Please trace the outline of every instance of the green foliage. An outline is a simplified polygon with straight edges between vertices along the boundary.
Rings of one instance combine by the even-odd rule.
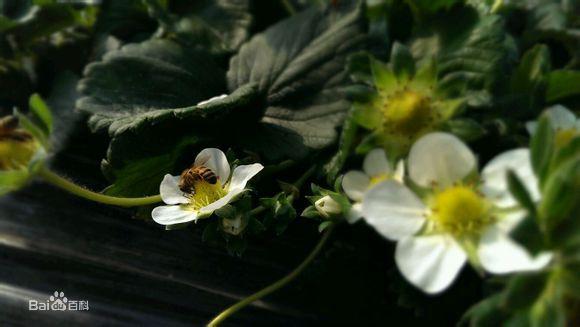
[[[347,76],[344,71],[344,66],[347,55],[362,46],[365,37],[363,31],[363,22],[360,8],[349,6],[340,10],[330,6],[324,9],[312,8],[291,17],[271,27],[263,33],[254,36],[249,42],[242,46],[238,54],[231,59],[228,75],[228,83],[230,91],[251,83],[257,84],[260,92],[265,96],[264,114],[254,133],[241,134],[242,140],[251,150],[259,153],[271,162],[285,158],[302,159],[312,151],[322,149],[334,143],[337,138],[336,129],[342,122],[349,105],[344,95],[346,88]]]
[[[547,101],[554,103],[558,101],[568,100],[573,97],[576,98],[580,97],[580,71],[558,70],[550,73],[548,77],[548,87],[546,97]]]
[[[510,95],[515,98],[514,105],[517,105],[517,110],[521,111],[520,115],[529,115],[529,113],[537,112],[543,105],[546,89],[547,81],[547,75],[550,70],[550,60],[548,47],[544,45],[538,45],[527,51],[523,56],[519,64],[512,74],[510,82]]]
[[[429,22],[421,26],[411,45],[412,52],[416,58],[437,57],[439,77],[442,90],[448,94],[457,95],[475,91],[492,91],[498,81],[502,76],[504,65],[514,54],[514,50],[510,43],[501,18],[495,15],[481,16],[471,9],[463,8],[454,12],[455,19],[450,19],[444,15],[435,16]],[[457,26],[464,26],[458,34]]]
[[[296,209],[292,206],[293,197],[282,192],[270,198],[261,198],[261,204],[266,210],[264,217],[263,223],[266,228],[271,229],[277,234],[279,235],[283,233],[291,222],[297,217]]]

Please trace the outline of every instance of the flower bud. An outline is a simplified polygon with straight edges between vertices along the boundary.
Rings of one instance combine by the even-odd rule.
[[[341,205],[330,196],[326,195],[315,202],[315,208],[323,217],[328,218],[332,216],[337,215],[342,213],[342,209]]]
[[[232,219],[222,219],[222,226],[223,230],[227,233],[235,236],[238,235],[246,228],[247,224],[247,219],[242,219],[242,215],[238,215],[236,218]]]

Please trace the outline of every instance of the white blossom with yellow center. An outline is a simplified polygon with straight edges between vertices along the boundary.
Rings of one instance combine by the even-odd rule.
[[[574,137],[580,136],[580,119],[577,118],[575,114],[562,105],[555,105],[546,109],[546,113],[549,119],[551,126],[555,133],[554,142],[557,147],[562,147],[569,143]],[[529,122],[525,125],[532,136],[534,134],[537,127],[537,122]]]
[[[186,194],[180,190],[178,185],[180,176],[165,175],[160,187],[160,193],[162,200],[168,205],[155,208],[152,212],[152,217],[155,222],[165,225],[181,224],[210,216],[213,212],[234,200],[246,190],[246,185],[250,179],[260,172],[263,168],[262,164],[241,165],[235,168],[230,179],[230,166],[225,154],[221,150],[214,148],[208,148],[201,151],[196,158],[194,164],[196,166],[203,166],[211,170],[217,176],[217,182],[212,184],[204,180],[196,181],[194,185],[195,192],[191,194]]]
[[[546,252],[533,257],[521,246],[510,238],[509,234],[526,214],[509,192],[506,179],[507,171],[512,170],[521,179],[535,201],[540,199],[537,181],[532,171],[528,149],[517,149],[505,152],[492,159],[482,171],[481,181],[470,183],[468,177],[474,173],[477,167],[476,158],[469,148],[456,137],[450,134],[437,132],[425,135],[412,146],[408,160],[409,177],[415,185],[425,190],[421,196],[400,183],[388,180],[379,184],[367,192],[364,197],[362,210],[366,221],[385,237],[398,242],[395,254],[396,264],[407,280],[427,293],[439,293],[449,286],[467,261],[489,272],[498,274],[540,269],[549,263],[551,255]]]
[[[351,209],[346,218],[351,223],[358,221],[362,216],[362,203],[364,195],[369,189],[383,181],[393,179],[402,182],[404,171],[404,165],[401,160],[397,165],[397,167],[393,167],[389,161],[385,152],[383,149],[374,149],[367,154],[363,162],[363,171],[353,170],[346,173],[342,180],[342,187],[347,196],[354,202]]]

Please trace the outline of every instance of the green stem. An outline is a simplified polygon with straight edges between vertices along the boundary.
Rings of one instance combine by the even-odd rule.
[[[93,201],[105,204],[126,207],[131,207],[147,205],[157,203],[162,201],[161,196],[157,195],[137,198],[127,198],[110,196],[88,190],[62,177],[51,171],[47,167],[42,167],[39,171],[39,176],[48,182],[77,196]]]
[[[302,188],[303,184],[309,179],[316,170],[316,165],[313,165],[297,180],[292,184],[298,189]]]
[[[490,13],[495,14],[502,8],[503,4],[503,0],[495,0],[490,10]]]
[[[296,11],[292,4],[291,4],[289,0],[281,0],[282,4],[286,10],[290,15],[295,15],[296,13]]]
[[[301,263],[300,265],[284,277],[259,291],[245,298],[223,311],[208,324],[209,327],[217,326],[229,317],[238,311],[257,300],[258,300],[272,293],[286,285],[292,281],[303,272],[306,268],[320,252],[323,247],[328,240],[334,228],[334,225],[330,225],[325,232],[315,247]]]

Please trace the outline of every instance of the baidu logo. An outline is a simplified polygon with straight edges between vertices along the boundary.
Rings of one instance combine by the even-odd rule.
[[[48,300],[44,302],[35,300],[29,300],[29,310],[32,311],[89,311],[88,301],[84,301],[70,300],[66,297],[62,291],[55,291],[49,298]]]

